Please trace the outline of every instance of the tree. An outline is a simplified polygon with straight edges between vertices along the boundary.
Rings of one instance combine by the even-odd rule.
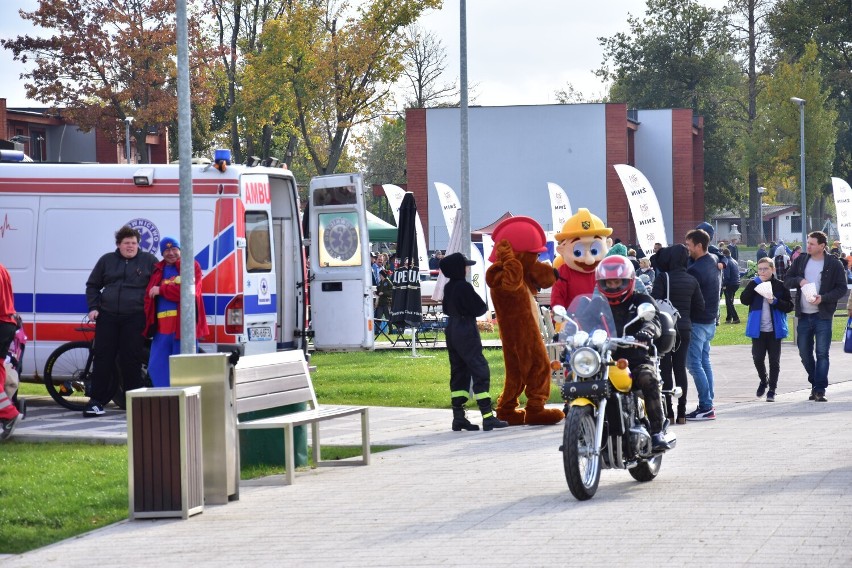
[[[769,17],[768,23],[773,35],[773,48],[777,59],[795,60],[802,57],[811,41],[817,46],[817,57],[824,88],[828,89],[830,98],[839,112],[839,134],[835,144],[834,175],[848,180],[852,178],[852,46],[849,41],[852,36],[852,7],[849,0],[779,0]]]
[[[367,149],[364,160],[364,166],[367,184],[406,184],[406,130],[405,118],[400,117],[388,119],[383,119],[379,125],[367,134]]]
[[[624,101],[634,108],[669,108],[686,107],[704,116],[705,166],[705,188],[706,204],[711,210],[739,206],[742,199],[730,123],[724,120],[736,114],[733,106],[740,80],[737,64],[733,57],[733,44],[727,28],[727,19],[722,12],[704,7],[693,0],[648,0],[644,20],[629,15],[630,34],[619,33],[609,38],[598,38],[604,49],[604,61],[596,74],[605,81],[613,81],[608,98],[612,101]]]
[[[799,61],[779,63],[772,74],[762,78],[763,88],[758,96],[759,118],[756,124],[757,155],[763,158],[758,164],[758,172],[762,179],[767,180],[766,187],[773,190],[800,188],[800,113],[798,105],[790,101],[790,96],[805,99],[805,157],[807,209],[811,212],[811,217],[821,219],[824,209],[826,196],[832,194],[830,181],[834,156],[833,150],[837,135],[837,112],[827,90],[823,88],[816,44],[810,43]],[[803,220],[808,213],[803,211]]]
[[[403,73],[411,88],[410,97],[404,105],[408,108],[425,108],[436,105],[450,97],[457,97],[460,93],[457,85],[453,83],[439,83],[441,77],[446,69],[446,52],[441,42],[433,32],[425,32],[416,25],[407,27],[406,33],[408,44],[403,53]]]
[[[350,137],[352,128],[385,112],[389,97],[389,86],[402,74],[402,59],[406,43],[403,31],[427,9],[440,7],[442,0],[369,0],[359,5],[355,18],[346,19],[348,3],[331,0],[292,0],[280,18],[268,21],[261,36],[262,50],[249,58],[243,87],[247,104],[268,121],[277,116],[285,117],[288,109],[294,109],[294,124],[318,174],[327,174],[335,171]]]
[[[175,0],[129,0],[125,2],[106,0],[41,0],[38,9],[32,12],[20,11],[21,17],[55,34],[49,37],[20,36],[0,41],[4,48],[11,50],[15,59],[26,63],[31,56],[38,65],[23,77],[30,81],[25,84],[27,97],[59,108],[83,130],[100,129],[115,143],[125,138],[122,122],[129,116],[134,116],[134,134],[139,150],[146,148],[146,136],[151,129],[159,129],[175,120],[177,112]],[[204,47],[196,22],[199,18],[189,17],[189,37],[192,54],[190,68],[193,104],[203,105],[207,99],[207,67],[199,63],[212,52]],[[141,160],[146,160],[147,152],[140,151]]]
[[[726,9],[730,19],[729,27],[738,39],[736,44],[741,55],[742,69],[746,87],[742,96],[738,97],[737,104],[741,115],[734,120],[732,125],[737,134],[736,139],[739,150],[738,154],[741,158],[740,169],[747,181],[747,197],[749,216],[749,226],[745,233],[749,243],[755,245],[761,234],[761,196],[757,189],[760,185],[757,172],[757,159],[754,155],[754,125],[757,118],[757,101],[760,71],[759,66],[759,57],[765,50],[768,39],[768,32],[766,26],[766,18],[774,0],[730,0]]]

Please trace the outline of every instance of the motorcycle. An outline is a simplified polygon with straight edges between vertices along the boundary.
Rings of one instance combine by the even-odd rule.
[[[667,313],[658,315],[664,331],[658,345],[647,346],[630,336],[615,337],[611,334],[616,329],[609,303],[599,297],[579,296],[567,309],[557,306],[554,311],[555,319],[564,323],[553,344],[561,349],[560,359],[554,362],[554,371],[561,371],[556,380],[566,404],[566,415],[562,446],[564,471],[570,492],[579,501],[591,499],[597,491],[602,468],[627,470],[636,481],[645,482],[653,480],[659,473],[663,455],[653,451],[649,420],[646,414],[644,400],[639,393],[632,390],[632,380],[626,359],[613,360],[612,353],[620,347],[638,347],[651,350],[656,374],[659,380],[659,352],[664,353],[674,345],[674,327]],[[637,322],[651,320],[657,311],[651,303],[638,305],[636,317],[624,326],[625,331]],[[670,450],[676,446],[676,436],[668,430],[669,422],[665,419],[662,432]],[[664,392],[661,387],[661,405],[666,394],[677,398],[682,394],[679,388]]]

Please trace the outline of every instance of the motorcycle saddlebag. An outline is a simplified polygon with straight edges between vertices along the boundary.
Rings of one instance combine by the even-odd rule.
[[[579,398],[587,398],[597,400],[605,398],[609,395],[609,380],[592,380],[590,381],[568,381],[562,384],[562,395],[565,400],[571,400]]]
[[[667,353],[673,349],[675,345],[677,333],[674,323],[671,317],[668,313],[661,311],[658,312],[661,328],[661,335],[655,342],[659,355]]]

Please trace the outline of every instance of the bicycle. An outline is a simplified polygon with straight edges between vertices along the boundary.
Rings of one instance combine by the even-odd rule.
[[[44,373],[44,380],[47,391],[56,403],[70,410],[83,411],[90,398],[94,353],[94,324],[84,320],[83,324],[74,330],[84,334],[85,340],[70,341],[61,345],[51,353],[45,364]],[[113,369],[110,399],[121,409],[125,408],[125,392],[117,360]],[[147,371],[147,364],[149,349],[146,345],[142,370],[144,386],[152,386]]]

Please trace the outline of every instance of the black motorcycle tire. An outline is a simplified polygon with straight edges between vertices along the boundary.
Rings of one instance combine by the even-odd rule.
[[[643,482],[653,481],[658,474],[660,470],[662,459],[662,455],[656,455],[648,461],[643,462],[628,470],[630,474],[636,481]]]
[[[567,484],[572,495],[580,501],[591,499],[597,491],[601,472],[601,456],[593,454],[595,442],[595,420],[592,406],[579,406],[570,408],[565,424],[563,440],[563,462]]]

